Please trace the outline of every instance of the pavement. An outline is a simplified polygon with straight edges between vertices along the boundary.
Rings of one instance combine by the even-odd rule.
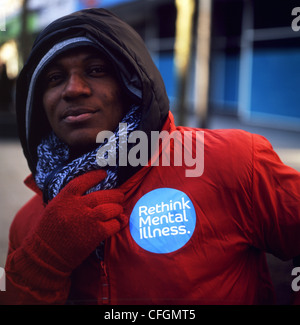
[[[8,139],[0,138],[0,215],[0,267],[4,267],[7,253],[9,228],[14,217],[17,211],[33,196],[33,192],[26,188],[23,182],[24,178],[30,173],[20,145],[17,139],[13,138]],[[300,171],[300,132],[296,132],[285,130],[281,130],[261,127],[256,125],[245,124],[232,117],[213,116],[210,121],[209,128],[215,129],[220,128],[237,128],[263,135],[269,140],[284,163]],[[291,273],[293,267],[291,261],[283,262],[267,253],[267,259],[277,295],[278,304],[288,304],[290,296],[292,278]]]
[[[0,267],[4,267],[5,263],[8,245],[8,234],[10,225],[17,211],[33,196],[33,192],[23,185],[23,181],[30,172],[22,152],[22,148],[17,140],[9,139],[0,139],[0,215]]]

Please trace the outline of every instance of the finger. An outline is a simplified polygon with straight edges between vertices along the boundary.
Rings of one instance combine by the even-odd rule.
[[[119,223],[120,221],[121,229],[128,225],[129,219],[127,215],[123,213],[121,213],[118,217],[118,219]]]
[[[123,219],[122,220],[118,219],[113,219],[109,221],[108,220],[105,226],[104,228],[102,222],[101,225],[101,238],[104,238],[101,240],[104,240],[116,234],[117,233],[126,226],[127,222],[125,223]]]
[[[124,200],[124,194],[120,190],[114,189],[110,189],[112,190],[102,190],[93,192],[86,195],[81,198],[86,202],[86,203],[89,207],[93,208],[99,205],[102,205],[108,203],[122,203]]]
[[[104,169],[100,169],[98,170],[92,171],[79,176],[74,179],[68,183],[62,192],[66,192],[69,194],[79,195],[83,195],[85,193],[90,189],[100,183],[107,175],[106,171],[102,170]]]
[[[116,218],[121,214],[123,213],[123,209],[122,205],[114,203],[109,203],[105,204],[99,205],[93,209],[92,210],[92,216],[98,219],[100,223],[101,222],[104,222],[114,218]]]

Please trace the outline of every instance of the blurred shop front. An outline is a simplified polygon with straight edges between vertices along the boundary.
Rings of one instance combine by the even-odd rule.
[[[211,81],[211,104],[218,110],[225,113],[236,114],[244,120],[263,125],[300,131],[300,109],[298,101],[298,85],[300,81],[300,33],[292,30],[292,23],[295,18],[292,14],[294,8],[300,5],[298,1],[282,1],[236,1],[214,1],[213,23],[212,30],[213,35],[212,50]]]
[[[298,98],[300,79],[300,31],[295,31],[292,27],[292,23],[297,17],[297,11],[292,14],[294,8],[300,5],[298,1],[288,0],[263,1],[255,0],[196,0],[192,20],[192,30],[193,40],[191,49],[185,98],[187,108],[186,112],[190,118],[185,120],[185,124],[195,124],[202,125],[203,111],[204,108],[207,121],[212,114],[223,114],[236,117],[244,122],[251,123],[262,126],[300,131],[300,110]],[[176,23],[179,8],[175,0],[146,0],[142,1],[125,1],[109,8],[134,27],[144,39],[165,81],[167,90],[171,103],[171,109],[176,113],[181,109],[178,105],[179,96],[175,57]],[[201,70],[197,70],[198,61],[203,59],[197,51],[197,43],[201,41],[201,32],[198,27],[205,28],[200,19],[208,21],[210,31],[209,39],[210,43],[209,60],[209,75],[203,74]],[[197,102],[204,78],[209,85],[209,93],[205,108],[199,106]],[[211,9],[201,13],[205,5]]]

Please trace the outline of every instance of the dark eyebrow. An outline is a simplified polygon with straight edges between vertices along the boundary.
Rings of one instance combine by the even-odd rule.
[[[62,69],[63,67],[63,65],[58,62],[54,61],[55,62],[52,62],[44,68],[43,74],[47,73],[49,70],[59,68],[57,69]]]
[[[65,59],[62,57],[63,58],[57,57],[59,58],[54,59],[49,65],[45,67],[43,74],[44,75],[46,74],[53,69],[64,69],[64,66],[61,62],[60,64],[61,59]],[[97,53],[92,53],[94,54],[88,54],[83,58],[83,62],[86,62],[92,60],[100,60],[104,63],[103,64],[111,65],[110,60],[109,62],[106,58],[100,57],[102,56]]]
[[[84,61],[90,60],[93,59],[98,59],[104,61],[105,63],[109,63],[110,62],[106,59],[102,57],[95,53],[96,54],[91,54],[86,56],[84,59]]]

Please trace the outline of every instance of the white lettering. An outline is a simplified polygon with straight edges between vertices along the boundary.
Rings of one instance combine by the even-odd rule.
[[[0,291],[6,291],[6,277],[4,268],[0,267]]]
[[[191,201],[184,198],[183,196],[180,200],[165,202],[158,203],[152,206],[148,207],[144,205],[139,206],[139,228],[140,239],[147,238],[152,238],[164,236],[168,236],[183,235],[187,233],[185,225],[181,224],[189,221],[187,217],[186,210],[191,209]],[[165,225],[165,227],[161,228],[156,227]],[[174,225],[167,226],[170,224],[174,224]]]
[[[96,143],[104,143],[107,139],[107,142],[101,147],[99,149],[96,156],[97,164],[101,167],[106,167],[107,165],[112,166],[116,166],[116,139],[114,133],[110,131],[102,131],[100,132],[99,132],[96,139]]]
[[[146,216],[147,214],[147,207],[145,206],[140,206],[139,209],[139,215],[140,217],[143,212]]]
[[[293,30],[293,31],[298,32],[300,30],[300,26],[298,24],[300,20],[300,7],[297,7],[293,8],[292,12],[292,16],[297,16],[297,17],[293,19],[291,26]]]
[[[186,209],[190,209],[192,208],[188,205],[190,201],[191,200],[185,201],[185,200],[183,196],[182,199],[182,208],[184,209],[188,208]]]
[[[113,166],[117,166],[117,156],[119,166],[127,166],[128,163],[131,166],[146,166],[150,163],[153,166],[168,166],[184,166],[186,168],[185,173],[185,177],[198,177],[202,175],[204,171],[204,131],[185,131],[181,132],[177,130],[170,133],[166,130],[160,131],[151,131],[151,143],[149,148],[148,135],[142,131],[132,131],[128,137],[127,123],[119,123],[119,129],[118,147],[116,138],[113,132],[109,131],[103,131],[99,132],[96,139],[96,143],[105,143],[99,149],[97,153],[97,162],[100,167]],[[151,149],[151,158],[149,162],[148,150]],[[128,152],[128,143],[134,144]],[[117,149],[119,152],[119,157],[117,154]],[[192,170],[190,167],[194,167]]]
[[[113,309],[110,311],[108,311],[104,313],[104,319],[109,320],[130,320],[134,323],[137,319],[138,315],[138,312],[125,312],[127,311],[120,312],[116,311]]]
[[[139,165],[144,166],[148,165],[148,139],[146,134],[142,131],[135,131],[130,134],[128,141],[128,143],[137,143],[134,147],[132,147],[128,154],[128,157],[129,165],[135,167]],[[138,144],[137,141],[137,140],[139,140]]]
[[[149,215],[146,219],[145,221],[141,216],[139,220],[140,221],[139,223],[139,227],[143,227],[142,226],[147,224],[151,225],[151,219]]]
[[[127,123],[119,123],[119,166],[127,166],[127,138],[128,134],[127,129]]]
[[[176,226],[168,227],[168,226],[161,228],[153,228],[149,226],[147,227],[141,227],[139,230],[140,239],[146,239],[160,237],[164,236],[165,237],[169,236],[184,235],[187,233],[186,226],[184,225],[179,225],[181,226]]]
[[[296,267],[294,268],[293,268],[292,272],[292,276],[296,276],[293,280],[291,284],[292,290],[296,292],[300,291],[300,267]]]
[[[195,146],[193,146],[193,132],[189,133],[185,131],[184,142],[184,159],[186,166],[191,167],[195,166],[195,168],[193,169],[187,169],[185,173],[186,177],[199,177],[203,174],[204,170],[204,132],[202,131],[196,131],[196,139],[194,140],[195,144]],[[196,145],[196,154],[194,159],[193,157],[193,150]]]
[[[152,320],[168,320],[173,319],[178,320],[192,320],[196,318],[196,315],[195,310],[184,309],[180,310],[176,310],[168,309],[164,310],[158,309],[154,309],[156,310],[150,310],[148,313],[148,318]]]

